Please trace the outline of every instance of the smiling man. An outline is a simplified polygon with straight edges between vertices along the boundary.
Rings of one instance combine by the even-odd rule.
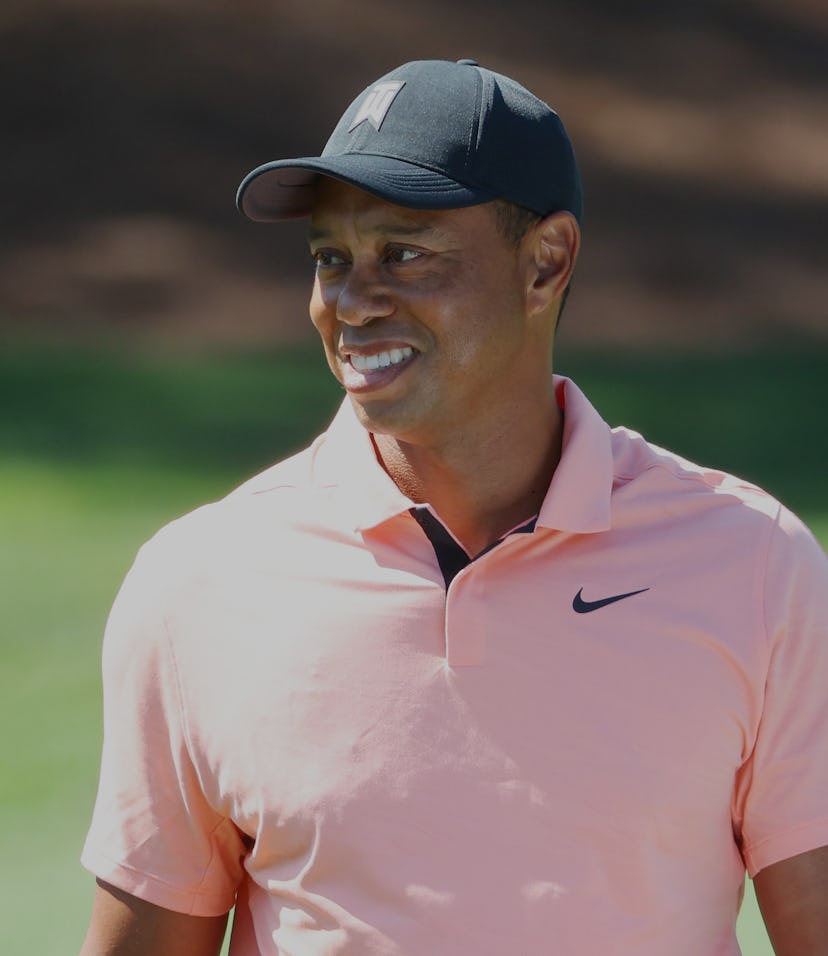
[[[235,907],[231,956],[536,956],[737,956],[735,922],[747,869],[779,956],[828,953],[828,561],[802,523],[761,490],[658,449],[625,428],[609,429],[573,382],[551,375],[552,341],[580,249],[581,185],[570,142],[556,113],[514,81],[471,62],[409,62],[367,88],[346,111],[321,156],[271,162],[250,173],[239,188],[239,208],[257,221],[306,216],[316,272],[309,310],[331,370],[348,394],[330,428],[307,451],[275,466],[220,501],[171,524],[143,548],[113,608],[104,645],[105,737],[98,801],[82,859],[99,881],[83,956],[209,956],[219,951],[228,911]]]

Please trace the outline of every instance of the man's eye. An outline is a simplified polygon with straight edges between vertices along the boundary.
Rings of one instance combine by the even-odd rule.
[[[345,262],[344,257],[332,251],[323,249],[312,252],[311,254],[317,268],[322,268],[333,267],[341,265]]]
[[[420,257],[422,253],[414,249],[401,247],[392,247],[386,251],[386,258],[388,261],[400,263],[414,260]]]

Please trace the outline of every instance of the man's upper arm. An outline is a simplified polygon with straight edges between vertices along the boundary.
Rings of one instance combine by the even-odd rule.
[[[141,900],[98,879],[90,924],[80,956],[217,956],[223,941],[228,915],[213,917],[193,916],[172,911]]]
[[[194,678],[191,653],[184,673],[179,674],[174,630],[168,623],[180,585],[173,566],[188,567],[189,551],[180,543],[169,544],[164,532],[141,550],[120,591],[109,616],[103,648],[104,728],[100,781],[92,821],[81,858],[83,865],[101,880],[172,911],[213,917],[231,909],[244,874],[241,860],[246,852],[245,838],[219,803],[221,789],[202,748],[193,745],[188,730],[198,722],[185,689]],[[223,675],[214,674],[215,686],[219,688]],[[210,656],[202,654],[209,669]],[[211,764],[223,766],[220,757]]]
[[[779,956],[820,956],[828,953],[828,845],[770,865],[760,871],[754,878],[756,895],[775,953]]]

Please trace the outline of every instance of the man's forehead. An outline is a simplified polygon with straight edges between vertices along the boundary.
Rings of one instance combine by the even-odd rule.
[[[327,176],[319,176],[314,186],[313,201],[310,218],[313,224],[335,219],[343,215],[356,214],[413,224],[434,218],[432,211],[412,209],[391,203],[363,189]]]
[[[396,205],[357,187],[329,177],[320,176],[314,188],[314,199],[308,232],[310,240],[326,235],[350,222],[358,222],[362,230],[412,235],[448,231],[468,216],[470,208],[429,210],[412,208]]]

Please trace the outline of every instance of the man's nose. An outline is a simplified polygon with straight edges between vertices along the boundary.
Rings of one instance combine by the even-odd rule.
[[[374,319],[390,315],[393,310],[392,296],[376,265],[364,265],[354,262],[350,267],[337,297],[337,318],[341,321],[354,326],[366,324]]]

